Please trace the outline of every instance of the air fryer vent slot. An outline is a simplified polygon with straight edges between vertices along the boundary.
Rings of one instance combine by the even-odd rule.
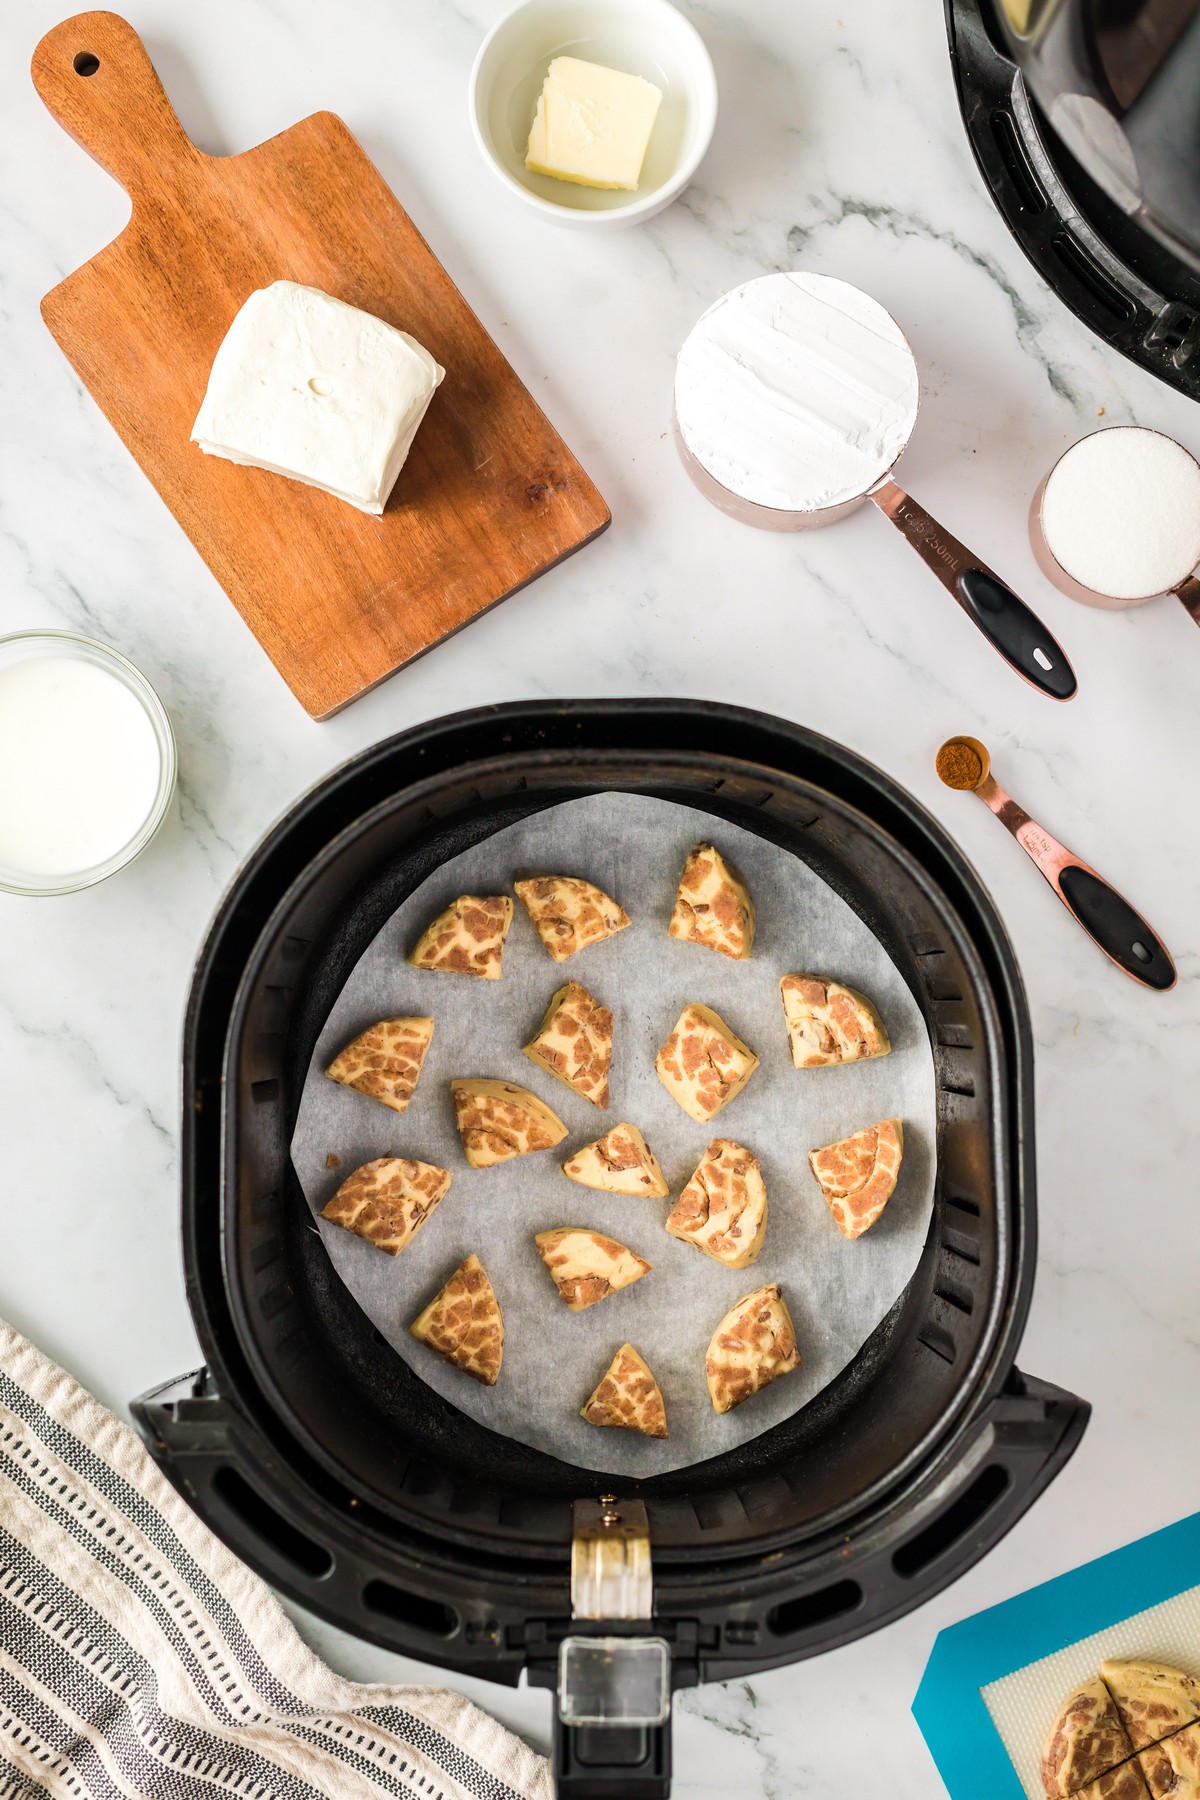
[[[968,1316],[973,1312],[973,1300],[970,1294],[957,1284],[944,1280],[935,1290],[935,1297],[962,1314]]]
[[[980,1205],[972,1198],[962,1195],[947,1193],[946,1198],[946,1205],[968,1216],[978,1219],[981,1215]]]
[[[847,1579],[822,1588],[811,1594],[796,1597],[772,1609],[767,1616],[768,1629],[777,1636],[787,1636],[813,1628],[853,1610],[863,1603],[863,1591],[857,1582]]]
[[[946,954],[945,948],[935,938],[918,935],[910,938],[911,946],[915,955],[920,958],[926,958],[934,956],[942,956]]]
[[[937,1043],[944,1048],[951,1048],[969,1051],[973,1049],[969,1028],[966,1024],[947,1021],[938,1023],[936,1035]]]
[[[1047,199],[1016,133],[1012,120],[1008,113],[997,109],[991,116],[992,131],[998,153],[1018,195],[1023,209],[1033,216],[1039,215],[1047,210]]]
[[[963,1238],[953,1241],[948,1238],[943,1238],[941,1246],[944,1258],[971,1268],[981,1267],[981,1257],[975,1246]]]
[[[362,1593],[363,1606],[371,1613],[394,1620],[430,1635],[445,1638],[455,1635],[460,1627],[460,1616],[456,1610],[429,1598],[377,1578],[366,1585]]]
[[[928,1322],[918,1332],[918,1341],[947,1364],[954,1364],[956,1353],[956,1349],[953,1339],[948,1331],[941,1327]]]
[[[981,1471],[953,1504],[922,1531],[894,1552],[891,1564],[900,1577],[911,1578],[952,1549],[961,1539],[976,1528],[1009,1487],[1011,1478],[1008,1470],[997,1464],[990,1464]]]
[[[212,1485],[224,1503],[262,1542],[265,1548],[313,1578],[326,1577],[333,1570],[334,1560],[330,1552],[300,1530],[266,1501],[235,1468],[223,1466],[214,1475]]]
[[[1093,259],[1071,235],[1061,231],[1052,238],[1052,247],[1059,259],[1091,297],[1115,319],[1127,323],[1135,318],[1137,309],[1132,300],[1120,291]]]
[[[942,1081],[940,1085],[943,1092],[973,1099],[975,1095],[975,1085],[972,1077],[963,1075],[953,1080],[947,1079]]]

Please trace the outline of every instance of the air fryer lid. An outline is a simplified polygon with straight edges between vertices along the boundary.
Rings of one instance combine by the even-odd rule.
[[[820,871],[874,930],[905,978],[930,1029],[938,1081],[938,1176],[931,1230],[914,1280],[848,1370],[812,1404],[775,1429],[709,1462],[622,1487],[646,1508],[654,1574],[654,1630],[670,1648],[673,1684],[761,1669],[847,1640],[908,1609],[968,1566],[1017,1519],[1078,1441],[1087,1408],[1012,1368],[1033,1277],[1033,1181],[1030,1026],[1009,946],[976,879],[933,820],[876,770],[812,733],[753,713],[687,702],[596,702],[492,708],[420,728],[370,750],[303,800],[248,863],[214,925],[198,967],[186,1029],[184,1227],[189,1294],[209,1367],[198,1382],[145,1399],[138,1414],[163,1465],[215,1527],[273,1580],[343,1626],[424,1657],[499,1679],[551,1679],[570,1614],[568,1567],[573,1503],[595,1498],[595,1478],[465,1419],[379,1344],[325,1257],[286,1158],[300,1082],[321,1024],[357,955],[398,901],[443,859],[529,811],[607,787],[660,796],[718,813],[785,846]]]

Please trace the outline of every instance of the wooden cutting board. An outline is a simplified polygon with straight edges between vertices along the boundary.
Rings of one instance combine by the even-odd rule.
[[[83,382],[175,515],[293,691],[314,717],[325,717],[599,534],[611,518],[600,495],[499,351],[346,126],[331,113],[317,113],[256,148],[231,158],[204,155],[184,135],[137,33],[118,15],[97,11],[68,19],[41,39],[31,65],[36,90],[59,123],[129,191],[133,217],[117,239],[45,297],[42,315]],[[279,278],[310,284],[415,335],[447,369],[384,515],[376,519],[301,484],[204,455],[188,440],[217,348],[246,296]]]

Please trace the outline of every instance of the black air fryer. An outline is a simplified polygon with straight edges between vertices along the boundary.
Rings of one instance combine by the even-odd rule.
[[[988,189],[1013,235],[1056,295],[1105,342],[1191,398],[1200,398],[1200,0],[945,0],[952,63],[968,137]]]
[[[340,1627],[419,1658],[507,1684],[526,1676],[556,1691],[555,1773],[561,1796],[664,1797],[670,1789],[669,1700],[673,1688],[749,1674],[837,1647],[909,1611],[973,1565],[1021,1516],[1074,1450],[1089,1408],[1014,1366],[1033,1280],[1035,1241],[1032,1045],[1025,999],[1008,940],[977,878],[934,820],[875,768],[805,729],[758,714],[688,701],[515,704],[444,719],[381,743],[323,782],[279,824],[243,869],[214,923],[196,972],[185,1033],[183,1223],[188,1292],[207,1367],[143,1398],[134,1409],[155,1458],[212,1529],[271,1582]],[[902,972],[926,1019],[938,1077],[937,1175],[933,1215],[918,1272],[849,1368],[796,1415],[725,1455],[640,1482],[612,1481],[490,1432],[426,1387],[373,1328],[332,1269],[289,1161],[288,1146],[313,1045],[350,969],[394,907],[442,862],[524,815],[608,788],[689,804],[761,834],[815,868],[867,921]]]

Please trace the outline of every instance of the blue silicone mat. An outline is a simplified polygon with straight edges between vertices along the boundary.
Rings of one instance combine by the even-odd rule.
[[[1200,1582],[1200,1516],[1199,1512],[954,1625],[939,1633],[912,1706],[913,1712],[952,1800],[1025,1800],[1024,1792],[980,1690],[1023,1667],[1178,1595]]]

